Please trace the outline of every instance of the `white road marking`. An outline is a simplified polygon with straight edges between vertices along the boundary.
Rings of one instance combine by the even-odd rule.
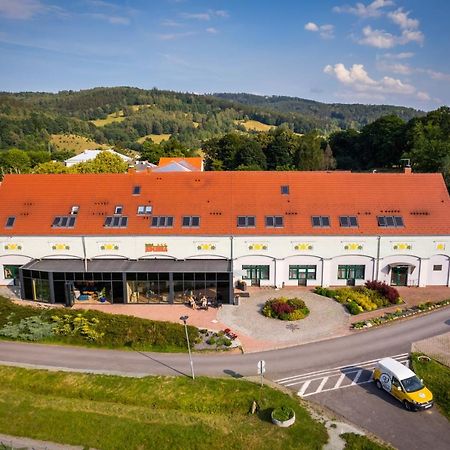
[[[321,392],[324,386],[328,380],[329,377],[324,377],[321,382],[319,386],[315,392],[316,393],[317,393]]]
[[[370,383],[372,382],[372,372],[376,364],[381,358],[328,369],[319,370],[275,380],[278,383],[286,387],[290,387],[300,385],[296,395],[304,397],[343,388]],[[408,367],[409,361],[409,353],[405,353],[397,355],[390,356]],[[313,381],[321,381],[316,389],[309,392],[309,390]],[[346,377],[351,381],[349,384],[343,384]]]

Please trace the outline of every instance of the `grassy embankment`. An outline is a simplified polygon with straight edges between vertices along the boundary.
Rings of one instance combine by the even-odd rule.
[[[346,442],[344,450],[393,450],[393,448],[389,446],[385,446],[378,443],[372,440],[365,436],[352,433],[344,433],[339,436]]]
[[[5,339],[74,345],[103,348],[136,350],[162,352],[187,352],[184,325],[174,323],[155,321],[123,315],[108,314],[103,312],[90,310],[84,311],[56,308],[43,309],[30,306],[18,305],[7,299],[0,297],[0,331],[10,324],[16,326],[17,336],[9,337],[0,336],[0,339]],[[55,316],[66,321],[66,327],[59,326],[61,333],[40,333],[47,328],[49,323],[56,324]],[[188,332],[192,346],[199,336],[198,329],[188,325]],[[18,324],[23,324],[30,317],[37,318],[38,322],[17,329]]]
[[[90,149],[105,149],[110,148],[106,145],[100,144],[83,136],[78,135],[74,134],[52,134],[50,140],[53,145],[59,150],[69,150],[73,151],[77,154],[81,153],[85,150]]]
[[[419,361],[418,356],[420,354],[412,354],[411,358],[412,364],[412,369],[418,376],[424,380],[424,384],[430,389],[433,394],[435,402],[444,415],[450,420],[450,368],[447,367],[434,360],[428,361]]]
[[[261,389],[258,385],[243,380],[198,378],[194,381],[185,377],[147,377],[142,379],[74,373],[52,372],[0,366],[0,433],[102,449],[223,449],[321,449],[328,437],[324,425],[313,420],[296,399],[266,386]],[[271,409],[285,404],[295,410],[297,420],[293,426],[287,429],[279,428],[270,423]],[[257,400],[261,408],[257,415],[248,414],[253,400]]]

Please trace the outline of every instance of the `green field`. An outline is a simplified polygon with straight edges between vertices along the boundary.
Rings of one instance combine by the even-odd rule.
[[[248,120],[246,121],[237,121],[237,123],[243,125],[247,131],[268,131],[275,127],[274,126],[265,124],[261,122],[254,120]]]
[[[320,423],[314,421],[296,399],[266,386],[262,389],[256,384],[240,380],[199,378],[194,381],[186,377],[148,377],[139,379],[122,377],[23,369],[3,366],[0,370],[0,432],[7,434],[106,450],[111,449],[271,449],[321,449],[327,440],[326,428]],[[288,405],[295,410],[297,421],[292,427],[285,429],[274,426],[270,421],[270,414],[273,408],[281,405]],[[260,412],[254,415],[248,414],[253,400],[258,400],[261,407]]]
[[[151,138],[154,143],[159,144],[163,141],[166,141],[170,139],[171,135],[172,134],[162,134],[158,135],[154,134],[149,134],[147,135],[142,137],[138,139],[137,140],[138,143],[143,143],[145,140]]]
[[[104,119],[91,120],[91,121],[95,126],[100,127],[113,123],[119,123],[126,119],[123,115],[123,111],[119,111],[118,113],[112,113],[110,114]]]
[[[412,354],[411,361],[412,359],[412,369],[418,376],[424,380],[424,384],[430,389],[433,394],[435,402],[446,417],[450,420],[450,368],[447,367],[434,360],[428,361],[424,360],[420,362],[418,358],[419,354]]]

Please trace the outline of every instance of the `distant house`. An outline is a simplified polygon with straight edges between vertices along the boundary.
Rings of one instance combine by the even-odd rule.
[[[158,166],[151,171],[156,172],[189,172],[204,171],[203,157],[176,157],[172,158],[168,157],[161,157]]]
[[[128,157],[117,152],[111,149],[106,150],[86,150],[79,154],[64,161],[65,164],[68,168],[76,164],[83,163],[95,159],[101,152],[106,151],[120,157],[124,162],[130,163],[133,161],[132,158]]]

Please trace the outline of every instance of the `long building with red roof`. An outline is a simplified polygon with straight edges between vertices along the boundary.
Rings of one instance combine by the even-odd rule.
[[[441,174],[416,174],[407,169],[401,174],[330,172],[133,172],[113,174],[6,175],[0,187],[1,271],[0,284],[20,283],[23,298],[53,302],[70,303],[74,301],[112,302],[182,302],[191,291],[224,302],[230,302],[236,281],[268,286],[361,284],[368,280],[381,280],[393,285],[450,285],[450,198]]]

